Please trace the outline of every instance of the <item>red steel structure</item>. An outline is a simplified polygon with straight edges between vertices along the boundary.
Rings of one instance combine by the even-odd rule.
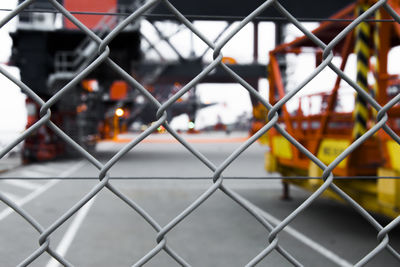
[[[283,106],[280,115],[279,123],[283,124],[288,132],[292,136],[327,165],[331,163],[338,156],[355,140],[352,133],[356,126],[354,112],[345,112],[338,110],[340,94],[340,90],[345,82],[342,78],[338,76],[332,89],[329,93],[316,94],[299,97],[299,108],[293,112],[288,111],[287,106]],[[395,22],[390,22],[393,18],[382,8],[367,22],[371,29],[379,29],[370,34],[369,39],[364,41],[370,51],[366,52],[375,57],[375,65],[369,60],[369,68],[365,70],[365,78],[369,73],[373,73],[375,84],[370,84],[370,93],[375,94],[375,98],[382,107],[389,102],[400,90],[399,76],[388,74],[388,56],[391,49],[396,46],[400,45],[400,25]],[[377,134],[367,140],[354,151],[333,170],[333,175],[344,176],[400,176],[400,170],[400,147],[384,130],[380,129]],[[395,179],[387,179],[362,181],[354,179],[335,182],[344,190],[369,209],[391,216],[396,216],[400,207],[400,181]],[[322,170],[313,163],[274,129],[270,130],[266,139],[271,148],[266,157],[266,170],[271,171],[278,171],[287,176],[296,176],[301,175],[318,177],[322,176]],[[269,77],[269,98],[271,105],[275,104],[286,95],[284,78],[285,72],[281,68],[279,60],[289,54],[314,53],[317,67],[322,61],[322,50],[306,36],[298,38],[291,42],[280,45],[270,52]],[[375,1],[359,2],[350,5],[336,14],[328,21],[322,23],[312,32],[325,43],[328,43],[348,25],[356,17],[356,8],[361,4],[367,4],[372,5]],[[333,49],[334,55],[341,58],[340,70],[344,70],[350,56],[354,51],[355,46],[360,42],[355,33],[351,33]],[[396,104],[388,112],[389,119],[387,123],[396,133],[400,133],[400,105]],[[322,180],[289,180],[285,181],[313,190],[319,187]],[[312,98],[319,98],[319,112],[313,114],[306,111],[305,102],[314,105]],[[368,104],[367,127],[374,125],[376,113]],[[390,6],[400,13],[400,1],[390,0]]]

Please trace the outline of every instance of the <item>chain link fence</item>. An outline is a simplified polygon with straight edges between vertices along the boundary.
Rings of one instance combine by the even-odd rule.
[[[388,119],[387,111],[400,100],[400,95],[395,96],[392,100],[382,107],[354,81],[332,63],[334,47],[361,22],[369,17],[380,8],[384,8],[396,22],[400,24],[400,17],[385,0],[378,1],[353,21],[329,43],[325,43],[307,29],[277,0],[266,1],[234,27],[230,31],[225,37],[215,42],[211,41],[204,35],[178,10],[167,0],[152,0],[144,3],[120,23],[102,39],[78,20],[56,0],[47,0],[51,5],[97,44],[97,51],[93,52],[94,60],[65,86],[45,102],[30,88],[0,67],[0,72],[19,87],[28,96],[41,106],[40,119],[0,152],[0,159],[41,126],[46,125],[50,128],[71,147],[77,151],[89,162],[98,169],[98,183],[90,192],[60,217],[50,227],[45,228],[23,208],[18,206],[4,195],[0,193],[0,200],[10,207],[32,226],[40,235],[38,248],[19,265],[27,266],[45,252],[65,266],[72,266],[71,262],[56,253],[50,245],[51,235],[87,203],[102,190],[108,189],[137,213],[157,232],[156,246],[133,265],[141,266],[157,255],[160,251],[164,251],[181,266],[190,266],[190,263],[183,258],[168,244],[166,237],[174,228],[216,192],[220,191],[242,207],[262,225],[268,234],[269,244],[253,258],[249,260],[247,266],[254,266],[274,251],[278,252],[293,266],[303,266],[300,262],[279,243],[278,238],[280,233],[301,213],[306,209],[329,187],[377,230],[377,246],[354,265],[361,266],[367,263],[382,250],[387,250],[400,261],[400,254],[389,244],[389,232],[400,223],[400,216],[383,226],[355,201],[333,183],[335,179],[331,171],[353,151],[381,128],[400,145],[400,138],[386,123]],[[102,63],[106,63],[111,71],[116,73],[157,107],[157,121],[112,157],[107,163],[103,164],[75,142],[51,121],[51,107]],[[179,91],[164,103],[160,103],[136,80],[109,57],[110,51],[108,44],[126,27],[143,16],[147,11],[160,4],[165,5],[173,16],[213,50],[213,61]],[[161,125],[189,151],[214,173],[211,178],[214,183],[187,208],[165,225],[161,225],[144,209],[121,192],[112,184],[109,170],[125,155]],[[231,154],[221,165],[217,166],[174,131],[168,123],[166,110],[184,94],[200,82],[217,67],[221,67],[234,81],[242,85],[248,92],[268,109],[269,122]],[[222,51],[224,47],[238,32],[266,9],[276,9],[291,23],[301,31],[314,43],[323,50],[323,62],[303,82],[273,106],[249,84],[222,61],[223,56]],[[233,161],[261,136],[268,132],[271,128],[275,129],[322,170],[324,183],[296,209],[277,225],[271,224],[256,210],[251,207],[246,200],[233,190],[224,185],[223,172]],[[326,68],[330,68],[353,88],[369,104],[377,111],[376,124],[352,144],[328,166],[306,149],[278,123],[279,110],[310,81]],[[28,8],[36,0],[26,0],[11,12],[0,22],[0,28]]]

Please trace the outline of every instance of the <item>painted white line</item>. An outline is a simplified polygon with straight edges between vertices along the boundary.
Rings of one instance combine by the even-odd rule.
[[[284,231],[296,239],[309,247],[319,253],[323,256],[335,263],[339,266],[349,267],[354,265],[349,262],[323,246],[315,241],[306,236],[292,227],[287,225],[283,230]],[[272,215],[263,210],[246,199],[242,197],[240,197],[242,201],[247,202],[245,203],[255,210],[274,226],[278,225],[281,221]]]
[[[96,198],[96,196],[94,196],[91,200],[84,205],[77,213],[76,216],[65,233],[55,251],[61,256],[65,256],[77,233],[80,227],[88,213],[94,202]],[[53,258],[47,263],[46,267],[56,267],[60,266],[60,263]]]
[[[24,170],[20,170],[17,172],[19,175],[20,176],[27,177],[31,177],[35,178],[38,177],[42,177],[46,175],[46,173],[38,171],[37,171],[30,169],[22,169]]]
[[[35,165],[30,167],[29,169],[35,171],[48,174],[52,174],[59,173],[60,171],[59,169],[55,168],[50,164],[48,164],[43,166],[39,165]],[[49,167],[50,166],[52,167]]]
[[[28,181],[18,180],[3,180],[4,183],[18,187],[29,190],[36,190],[38,189],[43,185],[34,183]]]
[[[135,189],[146,190],[150,189],[153,190],[171,190],[175,191],[186,190],[201,190],[208,189],[212,183],[212,182],[195,183],[198,181],[192,181],[192,184],[175,182],[170,183],[165,181],[160,182],[156,180],[153,181],[146,181],[146,184],[139,183],[135,184]],[[275,191],[282,190],[282,186],[265,186],[261,187],[257,185],[242,186],[238,185],[229,185],[228,187],[232,189],[239,190],[256,190],[258,189]]]
[[[42,194],[56,184],[62,180],[56,179],[58,180],[52,180],[42,186],[25,197],[14,203],[16,204],[16,205],[20,207],[28,203],[36,198]],[[69,176],[73,173],[82,167],[86,164],[86,160],[81,160],[67,170],[56,176],[60,178]],[[4,219],[14,212],[14,210],[8,207],[1,212],[0,213],[0,221]]]

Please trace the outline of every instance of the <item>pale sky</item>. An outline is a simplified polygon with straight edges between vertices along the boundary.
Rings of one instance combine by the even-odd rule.
[[[251,114],[251,105],[249,96],[247,91],[239,85],[233,83],[220,85],[212,84],[200,84],[198,87],[198,94],[201,100],[207,102],[217,102],[221,104],[207,108],[198,113],[200,125],[206,126],[214,123],[220,117],[224,123],[231,123],[235,120],[237,116],[245,112]],[[0,101],[1,105],[0,110],[0,132],[18,132],[24,129],[26,122],[25,97],[20,93],[18,88],[4,77],[0,74]],[[225,56],[233,57],[238,63],[250,63],[253,59],[253,25],[248,25],[235,36],[226,46],[222,51]],[[260,62],[266,63],[268,60],[268,52],[273,46],[274,31],[272,23],[260,23],[259,27],[260,37],[259,54]],[[15,19],[0,30],[0,62],[7,62],[10,55],[12,43],[8,33],[11,30],[15,27]],[[226,26],[226,22],[222,22],[196,21],[195,26],[206,35],[209,39],[213,40]],[[191,48],[191,35],[189,30],[185,29],[170,40],[183,55],[189,55]],[[193,37],[193,43],[194,51],[197,55],[201,55],[207,46],[197,37]],[[142,22],[142,29],[150,40],[155,40],[156,36],[152,27],[145,22]],[[168,59],[174,59],[174,55],[166,44],[161,42],[158,47]],[[14,8],[16,1],[5,1],[0,4],[0,8]],[[167,23],[159,26],[166,32],[176,30],[176,26]],[[204,57],[210,60],[213,58],[211,49]],[[7,67],[18,77],[19,74],[17,69]],[[5,12],[0,12],[0,16],[4,18]],[[13,110],[13,117],[9,116],[11,110]],[[237,23],[230,26],[234,27]],[[149,58],[153,57],[150,53]],[[267,85],[264,81],[263,85]],[[182,117],[178,120],[182,121]]]
[[[20,93],[20,89],[6,78],[0,74],[0,134],[5,134],[22,131],[25,127],[26,121],[25,96]],[[16,21],[14,19],[0,29],[0,66],[5,69],[16,77],[19,77],[19,70],[14,67],[10,67],[4,64],[8,61],[11,51],[12,41],[8,33],[9,31],[14,29]],[[0,5],[1,8],[11,8],[15,7],[17,1],[13,0],[2,1]],[[7,12],[0,12],[0,19],[3,19]]]
[[[205,126],[215,123],[218,117],[225,123],[231,123],[236,117],[244,112],[251,113],[251,105],[247,91],[239,85],[234,83],[221,85],[211,84],[200,84],[197,89],[200,99],[205,102],[217,102],[221,104],[205,109],[198,113],[198,123]],[[24,129],[26,121],[26,112],[24,106],[24,97],[16,86],[0,75],[0,132],[15,131],[20,131]],[[224,56],[233,57],[238,63],[250,63],[253,59],[253,25],[249,24],[234,37],[222,50]],[[290,76],[287,90],[291,90],[303,79],[315,69],[314,57],[311,53],[289,57]],[[190,30],[184,29],[170,40],[182,54],[188,56],[193,46],[196,55],[201,55],[206,47],[200,39],[191,35]],[[259,62],[268,63],[268,52],[274,47],[274,28],[272,23],[259,23]],[[327,69],[320,74],[301,91],[298,96],[311,94],[319,92],[330,91],[335,80],[335,76],[331,70]],[[0,62],[7,62],[9,57],[12,44],[7,32],[15,27],[15,19],[0,30]],[[228,23],[225,22],[195,21],[195,26],[212,41]],[[391,51],[389,59],[389,72],[398,74],[400,67],[397,59],[400,54],[400,49],[396,48]],[[342,95],[346,96],[345,105],[350,111],[354,103],[352,90],[343,82]],[[142,24],[142,30],[150,40],[156,41],[157,37],[151,26],[145,20]],[[157,46],[169,60],[177,58],[165,42],[160,42]],[[355,57],[351,55],[346,72],[350,77],[355,78]],[[288,26],[286,42],[302,33],[293,26]],[[266,80],[260,80],[260,93],[267,98],[268,84]],[[15,6],[16,0],[1,1],[0,8],[11,8]],[[175,25],[166,23],[160,26],[161,30],[173,32],[177,29]],[[297,107],[298,98],[294,98],[288,106],[293,109]],[[2,65],[18,77],[18,70]],[[205,55],[207,60],[212,60],[212,50]],[[310,29],[315,28],[317,24],[309,23],[305,26]],[[152,59],[157,58],[156,54],[150,53],[147,58]],[[340,65],[340,58],[334,58],[334,63]],[[317,104],[311,112],[317,112],[319,108]],[[0,18],[4,17],[5,12],[0,12]],[[234,23],[230,29],[238,24]],[[182,117],[178,121],[185,121]],[[147,47],[144,41],[143,48]]]
[[[209,103],[221,103],[201,110],[197,113],[196,124],[196,128],[200,129],[207,126],[213,125],[219,120],[226,124],[233,123],[239,115],[252,113],[252,108],[248,92],[241,85],[234,83],[228,84],[199,84],[197,87],[197,93],[201,101]],[[232,57],[239,63],[246,64],[253,62],[253,23],[246,26],[233,37],[222,50],[222,54],[226,57]],[[170,41],[183,56],[189,56],[193,46],[194,53],[198,56],[202,55],[207,47],[205,43],[199,38],[191,33],[188,29],[185,28],[172,37]],[[274,27],[272,23],[263,22],[259,24],[259,62],[266,64],[268,61],[268,52],[274,47]],[[171,50],[166,42],[160,41],[158,36],[152,25],[148,21],[143,21],[141,31],[155,45],[159,51],[165,51],[166,58],[170,60],[178,60],[177,55]],[[195,21],[194,26],[210,40],[214,41],[217,36],[226,28],[228,22],[210,21]],[[175,33],[178,29],[174,23],[156,24],[167,36],[171,33]],[[188,120],[187,116],[181,116],[173,121],[172,125],[178,128],[185,128]],[[264,96],[267,97],[267,83],[264,81],[260,81],[261,91]],[[151,60],[160,59],[155,52],[146,54],[147,59]],[[212,62],[212,50],[208,50],[204,57],[207,62]],[[238,25],[238,22],[234,22],[222,36],[222,39],[232,29]],[[145,50],[148,46],[148,43],[142,41],[142,46]]]

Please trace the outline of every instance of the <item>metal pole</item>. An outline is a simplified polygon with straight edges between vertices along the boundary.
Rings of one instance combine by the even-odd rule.
[[[258,27],[259,23],[260,22],[257,21],[253,22],[253,26],[254,30],[253,37],[254,42],[253,45],[253,59],[254,63],[257,63],[258,61]]]
[[[285,23],[279,22],[275,22],[275,46],[278,46],[284,42],[284,33]],[[282,194],[281,199],[284,200],[291,200],[290,193],[290,188],[289,183],[285,182],[287,181],[282,180]],[[282,63],[286,63],[286,59],[285,56],[282,56],[278,58],[279,66],[282,76],[282,80],[285,85],[286,83],[286,64],[282,64]]]

